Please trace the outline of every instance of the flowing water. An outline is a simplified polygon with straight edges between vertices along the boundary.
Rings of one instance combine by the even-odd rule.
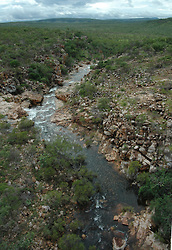
[[[112,239],[117,232],[121,234],[123,238],[127,239],[128,235],[128,227],[114,221],[113,220],[114,215],[117,213],[121,206],[132,206],[137,212],[141,209],[137,202],[137,196],[133,189],[129,188],[129,184],[127,180],[114,170],[112,164],[109,164],[102,155],[98,154],[98,146],[93,146],[87,149],[84,149],[84,153],[86,157],[87,168],[92,171],[97,175],[97,180],[101,187],[101,193],[99,193],[94,197],[93,202],[89,210],[78,212],[75,216],[83,222],[84,226],[82,233],[86,235],[84,242],[87,250],[90,246],[95,245],[99,249],[106,249],[104,250],[112,249]],[[56,87],[50,90],[49,94],[45,95],[44,100],[41,106],[37,106],[27,110],[30,119],[34,121],[36,126],[41,129],[41,137],[47,140],[51,140],[58,134],[74,142],[80,143],[80,137],[67,129],[50,122],[50,118],[54,113],[56,109],[55,102],[55,93]],[[79,71],[71,74],[69,80],[65,81],[66,86],[76,82],[80,82],[84,75],[88,74],[90,70],[90,66],[86,65],[83,67],[79,68]],[[132,250],[133,242],[128,240],[128,244]],[[113,226],[114,230],[110,230]]]

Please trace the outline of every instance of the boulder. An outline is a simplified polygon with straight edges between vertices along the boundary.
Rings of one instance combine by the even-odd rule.
[[[26,92],[22,93],[22,98],[23,102],[25,100],[29,100],[31,104],[32,105],[36,105],[40,104],[43,100],[43,96],[41,94],[31,91],[24,91]]]
[[[110,162],[117,160],[118,156],[118,150],[115,148],[113,148],[111,152],[109,154],[105,154],[106,159],[109,163]]]
[[[17,107],[18,105],[13,102],[7,102],[6,99],[5,101],[3,97],[0,97],[0,113],[4,115],[8,115],[9,111],[10,113],[12,109]]]
[[[123,250],[126,246],[127,242],[126,239],[118,238],[119,237],[114,237],[113,240],[112,245],[113,243],[113,250]]]
[[[25,117],[29,115],[27,113],[22,107],[18,106],[17,107],[15,106],[12,108],[11,108],[7,114],[9,119],[15,120],[21,118],[21,117]]]
[[[106,136],[110,136],[111,134],[112,133],[108,131],[104,131],[104,133]]]
[[[148,149],[148,153],[153,154],[155,153],[156,149],[156,145],[157,144],[153,143],[152,144]]]
[[[55,113],[51,118],[51,122],[58,124],[57,125],[65,126],[69,123],[67,122],[71,122],[71,120],[72,116],[68,110],[57,110],[59,111]]]
[[[67,87],[59,88],[55,91],[55,94],[56,98],[65,102],[67,102],[67,100],[71,92],[71,87],[70,89],[67,85]]]

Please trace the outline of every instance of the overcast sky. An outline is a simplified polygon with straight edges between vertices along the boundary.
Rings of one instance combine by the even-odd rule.
[[[152,17],[157,17],[161,18],[172,17],[172,0],[107,0],[44,0],[0,0],[0,22],[16,21],[31,20],[37,20],[51,18],[73,17],[82,18],[95,18],[104,19],[129,18]]]

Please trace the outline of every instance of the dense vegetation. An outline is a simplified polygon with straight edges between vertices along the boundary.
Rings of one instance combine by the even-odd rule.
[[[146,84],[151,84],[151,77],[156,70],[167,68],[172,64],[172,19],[134,22],[106,21],[77,22],[73,23],[43,22],[4,24],[0,24],[0,85],[1,91],[9,78],[17,85],[14,95],[28,89],[40,91],[45,85],[49,87],[56,84],[52,75],[58,72],[63,75],[67,74],[69,69],[77,62],[92,60],[99,63],[94,67],[94,73],[91,79],[76,87],[76,92],[71,105],[78,103],[79,97],[92,100],[96,97],[98,101],[97,108],[98,112],[94,111],[92,115],[92,124],[101,129],[104,115],[110,108],[110,101],[114,99],[110,92],[105,91],[107,75],[115,74],[119,77],[119,81],[115,83],[121,89],[117,97],[123,109],[130,102],[134,110],[135,99],[123,100],[122,95],[125,91],[127,81],[136,75],[139,82],[145,72],[150,76],[146,78]],[[80,153],[80,148],[58,138],[52,143],[42,142],[36,137],[38,133],[30,120],[22,119],[14,129],[2,116],[0,123],[0,211],[0,247],[6,249],[29,249],[30,245],[36,246],[39,240],[54,242],[58,241],[60,249],[70,249],[74,244],[77,249],[85,249],[77,233],[82,226],[73,216],[76,205],[81,208],[87,205],[95,191],[93,184],[93,176],[84,166],[84,158]],[[170,237],[171,193],[171,169],[160,169],[155,173],[140,172],[141,165],[137,162],[131,162],[128,173],[131,178],[136,178],[140,186],[139,195],[141,201],[149,200],[155,211],[153,218],[155,231],[157,231],[159,237],[168,242]],[[171,92],[171,82],[163,82],[155,88],[167,96],[166,104],[169,117],[172,111]],[[147,117],[140,115],[136,119],[138,129],[143,124]],[[152,113],[152,126],[156,130],[156,126],[153,115],[158,115]],[[162,130],[157,132],[162,134],[166,124],[161,120]],[[132,119],[130,113],[126,113],[126,118],[130,123]],[[109,91],[113,91],[114,85],[109,86]],[[85,123],[84,119],[79,122]]]
[[[69,241],[78,241],[79,237],[75,235],[82,225],[73,216],[73,212],[77,205],[81,208],[86,206],[90,203],[90,199],[95,192],[92,182],[94,177],[84,166],[84,157],[81,153],[81,148],[77,145],[72,145],[68,142],[58,137],[53,143],[41,143],[36,136],[36,132],[33,126],[33,122],[24,118],[18,124],[17,128],[10,129],[10,124],[2,118],[0,123],[1,127],[0,176],[0,196],[1,194],[0,207],[0,247],[6,249],[28,249],[34,238],[38,239],[42,237],[47,240],[57,241],[63,234],[63,238],[59,242],[63,242],[64,237],[70,237]],[[64,250],[65,244],[73,244],[67,242],[60,248]],[[81,246],[83,244],[79,241]]]
[[[156,172],[156,173],[151,175],[147,174],[142,174],[142,179],[140,175],[139,178],[141,183],[142,181],[142,185],[139,191],[139,195],[143,200],[147,200],[151,201],[151,205],[155,210],[155,212],[153,216],[153,220],[155,224],[155,228],[154,229],[160,239],[163,239],[167,241],[170,239],[171,231],[171,226],[170,228],[172,211],[171,204],[172,196],[171,192],[172,188],[172,172],[170,168],[169,170],[161,169]]]
[[[96,59],[100,60],[113,55],[119,56],[123,53],[130,51],[133,57],[138,56],[142,60],[149,53],[153,54],[158,52],[162,54],[155,66],[159,67],[163,64],[170,64],[169,54],[172,50],[171,45],[172,44],[171,37],[171,19],[166,20],[135,22],[105,21],[94,21],[87,23],[89,21],[83,22],[71,23],[47,22],[43,22],[4,24],[0,25],[1,34],[0,45],[0,69],[1,73],[0,78],[1,83],[7,78],[6,74],[11,74],[15,79],[19,91],[29,88],[27,79],[40,82],[49,85],[53,83],[53,73],[57,73],[55,66],[59,63],[62,74],[66,74],[68,69],[77,61],[84,60],[92,60]],[[119,59],[117,62],[117,66],[125,68],[127,64]],[[141,53],[139,52],[141,48],[145,51]],[[106,65],[110,70],[110,65]]]

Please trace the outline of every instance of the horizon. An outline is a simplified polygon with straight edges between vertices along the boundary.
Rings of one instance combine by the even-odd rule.
[[[100,0],[83,0],[85,1],[75,0],[70,1],[68,0],[28,0],[27,2],[24,0],[1,0],[0,5],[0,23],[16,22],[29,21],[35,21],[58,18],[78,18],[107,20],[112,19],[134,19],[153,18],[164,19],[172,17],[172,2],[169,0],[162,0],[161,2],[158,0],[151,0],[147,1],[143,0],[121,0],[120,3],[116,0],[106,0],[108,1]]]
[[[137,18],[139,17],[123,18],[108,18],[104,19],[98,18],[86,18],[80,17],[82,18],[68,17],[62,17],[58,18],[50,18],[42,19],[26,20],[12,21],[0,22],[0,24],[14,23],[18,23],[33,22],[44,22],[54,20],[76,20],[74,19],[79,20],[85,20],[102,21],[136,21],[134,20],[139,21],[158,20],[162,20],[171,19],[172,17],[163,18],[153,17],[148,18],[150,17],[148,17],[144,18],[146,17],[141,17]]]

